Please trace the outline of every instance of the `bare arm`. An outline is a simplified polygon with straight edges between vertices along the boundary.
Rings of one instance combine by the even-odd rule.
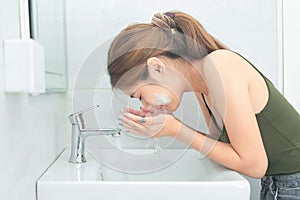
[[[214,62],[215,68],[220,75],[223,86],[223,90],[220,90],[220,85],[217,84],[215,79],[210,79],[210,74],[212,78],[216,74],[211,67],[206,71],[207,79],[212,98],[217,99],[215,105],[221,114],[231,143],[229,144],[210,139],[201,134],[195,134],[191,146],[200,151],[207,154],[209,158],[231,169],[252,177],[259,178],[264,175],[268,165],[267,156],[263,144],[249,94],[249,81],[246,76],[247,72],[247,67],[242,67],[248,63],[242,61],[237,55],[231,52],[221,50],[221,51],[211,54],[210,59]],[[214,146],[209,152],[202,146],[206,144],[214,144]],[[183,140],[184,136],[177,135],[178,140]],[[185,134],[187,131],[180,131],[181,134]]]

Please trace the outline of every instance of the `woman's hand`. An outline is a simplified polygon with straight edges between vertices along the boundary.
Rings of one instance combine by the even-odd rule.
[[[121,126],[122,124],[125,128],[125,129],[133,133],[147,137],[155,137],[168,136],[172,136],[176,135],[180,127],[180,121],[177,120],[173,115],[169,114],[161,113],[154,116],[149,116],[149,112],[146,112],[146,110],[141,109],[141,111],[136,110],[129,108],[127,108],[118,119],[121,121]]]
[[[130,113],[141,117],[145,117],[145,116],[150,114],[150,111],[145,109],[146,108],[141,107],[141,108],[140,110],[136,110],[129,107],[125,108],[121,111],[121,114],[128,113]]]

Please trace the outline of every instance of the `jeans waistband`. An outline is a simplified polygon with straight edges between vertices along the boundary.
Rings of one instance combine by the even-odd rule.
[[[264,176],[261,180],[262,185],[266,186],[274,183],[276,186],[281,187],[299,187],[300,185],[300,172],[297,172],[297,173],[285,175],[266,176]]]

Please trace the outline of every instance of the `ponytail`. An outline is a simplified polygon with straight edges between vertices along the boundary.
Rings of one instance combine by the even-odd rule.
[[[188,55],[192,58],[199,58],[199,52],[203,52],[203,50],[207,52],[208,54],[218,49],[228,49],[225,45],[220,42],[206,31],[202,25],[196,19],[189,15],[181,12],[169,12],[165,14],[169,16],[170,17],[172,17],[176,25],[177,30],[187,37],[189,37],[189,38],[186,42],[186,47],[187,55]]]

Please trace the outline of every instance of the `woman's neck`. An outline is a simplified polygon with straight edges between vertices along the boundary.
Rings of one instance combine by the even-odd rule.
[[[192,90],[195,92],[204,93],[202,94],[208,95],[209,91],[203,75],[203,65],[202,60],[195,60],[197,61],[189,62],[185,62],[187,66],[185,66],[187,70],[187,72],[185,75],[185,76],[188,80],[190,83],[192,87]]]

